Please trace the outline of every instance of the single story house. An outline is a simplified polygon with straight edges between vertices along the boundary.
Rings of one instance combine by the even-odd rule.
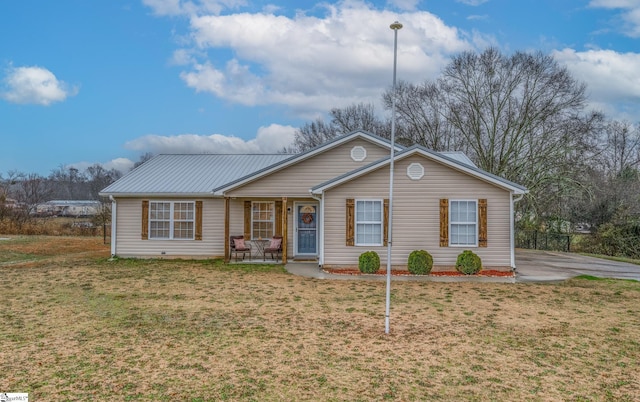
[[[386,263],[391,143],[387,140],[364,131],[354,131],[298,155],[277,154],[227,155],[217,154],[159,155],[143,164],[100,192],[112,200],[112,229],[111,252],[114,256],[137,257],[231,258],[230,236],[239,235],[259,246],[261,240],[282,235],[282,260],[316,260],[320,266],[333,268],[357,266],[359,254],[372,249],[379,253],[383,267]],[[393,228],[392,268],[405,269],[410,251],[425,249],[434,257],[434,270],[451,269],[459,253],[466,249],[476,251],[486,268],[508,270],[515,268],[514,247],[514,203],[527,192],[526,188],[477,168],[464,154],[456,152],[435,152],[420,146],[404,147],[395,144],[394,157]]]

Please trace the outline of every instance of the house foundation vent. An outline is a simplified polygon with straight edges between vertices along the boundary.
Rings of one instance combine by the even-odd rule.
[[[356,146],[352,148],[351,153],[351,157],[354,161],[358,162],[362,161],[366,159],[367,153],[365,148],[361,146]]]
[[[407,168],[407,176],[412,180],[420,180],[424,175],[424,167],[419,163],[411,163]]]

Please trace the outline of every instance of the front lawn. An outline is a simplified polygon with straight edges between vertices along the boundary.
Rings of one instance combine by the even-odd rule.
[[[28,392],[31,400],[161,400],[172,401],[247,400],[265,401],[302,400],[366,401],[373,400],[518,400],[633,401],[640,395],[640,282],[576,279],[560,284],[523,284],[396,282],[392,284],[391,335],[384,335],[385,282],[316,280],[292,276],[276,265],[224,265],[220,261],[108,260],[108,246],[102,245],[102,238],[59,238],[0,240],[0,280],[3,288],[0,309],[0,392]]]

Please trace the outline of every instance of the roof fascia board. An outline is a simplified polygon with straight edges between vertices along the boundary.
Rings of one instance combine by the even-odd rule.
[[[445,156],[443,156],[420,147],[411,147],[400,153],[395,156],[396,161],[401,160],[417,153],[450,167],[497,186],[510,191],[517,195],[528,193],[528,190],[501,180],[476,168],[475,169]],[[368,166],[355,171],[340,178],[309,190],[313,194],[322,194],[323,192],[336,186],[389,164],[389,158],[385,158]]]
[[[223,186],[213,189],[213,193],[217,196],[224,196],[225,192],[229,191],[285,168],[310,158],[318,154],[343,144],[357,137],[358,137],[390,149],[392,145],[382,138],[364,131],[355,131],[335,139],[303,153],[292,157],[281,162],[278,162],[262,170],[246,176]],[[394,148],[399,152],[403,150],[403,147],[396,145]]]
[[[124,198],[218,198],[214,194],[210,193],[130,193],[132,192],[124,193],[120,193],[100,192],[99,196],[103,197]]]

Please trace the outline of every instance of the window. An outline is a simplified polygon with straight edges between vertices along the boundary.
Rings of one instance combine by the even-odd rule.
[[[450,203],[450,246],[477,246],[478,242],[477,200],[452,200]]]
[[[355,207],[355,241],[356,245],[363,246],[367,245],[376,246],[382,245],[383,241],[383,204],[382,200],[357,200]]]
[[[271,238],[274,234],[275,211],[274,202],[252,202],[252,211],[251,216],[252,220],[251,225],[252,231],[251,233],[252,239],[266,239]]]
[[[171,239],[194,240],[195,213],[195,202],[159,202],[151,201],[149,204],[149,238],[154,239]]]

